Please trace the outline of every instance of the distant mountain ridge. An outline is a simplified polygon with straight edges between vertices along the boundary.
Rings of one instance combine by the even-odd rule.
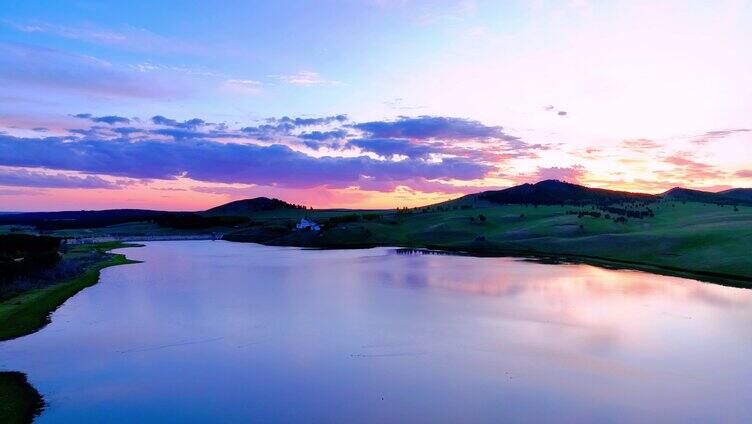
[[[171,212],[140,209],[110,209],[111,210],[88,211],[90,210],[49,212],[33,212],[6,214],[0,215],[0,225],[33,225],[41,229],[57,229],[72,228],[101,227],[129,222],[149,220],[159,216],[174,214]]]
[[[734,188],[732,189],[726,190],[718,193],[728,198],[745,201],[752,202],[752,188]]]
[[[748,204],[752,203],[752,190],[748,189],[734,189],[716,193],[712,192],[675,187],[659,195],[663,198],[678,201],[684,201],[720,204]]]
[[[752,205],[752,188],[736,188],[717,193],[675,187],[661,194],[650,194],[594,188],[556,180],[545,180],[534,184],[527,183],[501,190],[486,191],[465,196],[450,202],[465,202],[478,199],[498,204],[583,205],[587,204],[610,205],[620,203],[650,203],[662,200],[738,205]],[[131,222],[150,221],[167,225],[220,225],[224,221],[216,221],[220,218],[241,217],[249,213],[266,211],[304,209],[306,207],[289,203],[275,198],[259,197],[234,201],[200,212],[174,212],[140,209],[117,209],[93,211],[28,212],[0,214],[0,225],[32,225],[38,228],[51,230],[62,229],[103,227]]]
[[[545,180],[534,184],[527,183],[501,190],[483,192],[476,195],[478,199],[500,204],[539,204],[543,205],[564,204],[572,204],[576,205],[593,203],[606,204],[641,201],[650,202],[658,200],[657,196],[649,194],[628,192],[586,187],[581,185],[555,180]]]

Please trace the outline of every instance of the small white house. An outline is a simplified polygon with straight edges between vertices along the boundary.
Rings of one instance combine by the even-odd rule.
[[[320,226],[316,223],[305,218],[301,218],[300,222],[295,227],[299,230],[303,230],[308,229],[312,231],[320,231]]]

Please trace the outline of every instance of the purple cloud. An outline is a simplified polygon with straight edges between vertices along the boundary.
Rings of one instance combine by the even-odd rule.
[[[586,174],[585,168],[580,165],[575,165],[571,167],[538,167],[536,173],[532,176],[532,180],[536,181],[549,180],[557,180],[574,183],[578,183],[580,179]],[[530,178],[526,176],[525,180],[530,180]]]
[[[292,118],[285,116],[281,118],[269,118],[267,121],[271,123],[280,123],[289,124],[295,127],[300,127],[320,125],[324,125],[332,123],[342,123],[347,121],[348,119],[347,115],[342,114],[338,115],[316,118]]]
[[[376,121],[356,124],[352,127],[365,132],[372,138],[389,138],[430,139],[444,139],[463,140],[493,138],[509,141],[516,141],[520,139],[502,132],[502,127],[496,126],[487,126],[477,121],[459,118],[430,116],[421,116],[413,118],[403,116],[394,121]]]
[[[74,176],[57,173],[58,174],[50,174],[38,172],[34,172],[22,169],[0,169],[0,186],[7,186],[45,188],[107,188],[105,189],[119,188],[119,186],[103,179],[97,176]]]
[[[340,129],[329,131],[318,131],[304,132],[298,135],[299,138],[307,140],[318,141],[326,141],[334,139],[341,139],[345,138],[348,134],[346,130]]]
[[[447,158],[437,163],[413,159],[398,161],[382,161],[364,157],[328,157],[314,158],[283,145],[260,146],[253,144],[226,143],[188,138],[173,142],[154,140],[129,141],[120,139],[83,138],[77,142],[58,137],[38,139],[21,138],[5,135],[0,137],[0,165],[68,170],[86,173],[145,179],[173,179],[182,175],[197,180],[213,182],[276,185],[301,188],[325,185],[333,187],[348,187],[364,177],[393,181],[415,178],[471,180],[481,178],[492,171],[494,167],[463,158]]]
[[[700,144],[708,143],[709,142],[719,140],[737,133],[750,132],[752,129],[744,128],[738,128],[734,129],[718,130],[708,131],[696,137],[692,141],[693,143]]]
[[[152,122],[157,125],[168,126],[177,128],[194,129],[201,126],[205,125],[207,123],[203,120],[198,118],[194,118],[183,122],[179,122],[175,120],[167,118],[160,115],[158,115],[151,118]]]
[[[424,158],[433,153],[441,152],[442,149],[434,147],[428,144],[421,144],[413,143],[409,140],[396,138],[376,138],[374,139],[354,139],[349,141],[347,145],[353,147],[357,147],[366,152],[372,152],[378,155],[388,157],[395,155],[403,155],[412,158]]]
[[[72,115],[77,118],[90,120],[96,123],[106,123],[111,125],[120,123],[125,124],[131,123],[129,118],[117,116],[112,116],[114,115],[96,117],[91,114],[87,113],[80,113],[81,114]]]

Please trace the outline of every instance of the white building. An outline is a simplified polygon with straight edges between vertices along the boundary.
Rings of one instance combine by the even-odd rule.
[[[309,220],[305,218],[301,218],[300,222],[295,226],[299,230],[309,229],[312,231],[320,231],[320,226],[314,222]]]

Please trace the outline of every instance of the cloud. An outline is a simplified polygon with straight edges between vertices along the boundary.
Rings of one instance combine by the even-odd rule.
[[[0,187],[0,196],[14,196],[31,195],[35,195],[40,193],[34,192],[30,192],[26,190],[10,189],[8,189]]]
[[[336,139],[341,139],[345,138],[348,134],[346,130],[342,129],[337,129],[330,131],[319,131],[303,132],[297,136],[305,140],[320,141],[326,141]]]
[[[413,106],[405,104],[404,99],[399,97],[391,100],[385,101],[382,103],[391,109],[405,111],[423,109],[425,108],[422,106]]]
[[[627,149],[640,152],[651,149],[661,148],[663,145],[652,140],[648,139],[632,139],[628,140],[622,140],[621,146]]]
[[[68,53],[51,49],[11,43],[0,43],[0,84],[7,87],[13,87],[26,85],[38,88],[52,88],[102,97],[129,98],[169,98],[179,94],[174,84],[169,84],[153,79],[146,79],[131,72],[119,68],[111,63],[89,56]]]
[[[737,133],[748,132],[752,131],[752,129],[742,128],[734,129],[719,130],[709,131],[694,138],[691,142],[698,144],[704,144],[712,141],[716,141]]]
[[[556,110],[556,108],[552,105],[545,105],[543,109],[547,112],[552,112]],[[567,116],[568,114],[568,112],[563,110],[556,111],[558,116]]]
[[[396,155],[406,156],[412,158],[424,158],[428,156],[432,153],[439,153],[441,149],[434,148],[430,145],[413,143],[408,139],[386,138],[377,138],[375,139],[355,139],[348,141],[347,145],[351,147],[356,147],[366,152],[371,152],[380,156],[389,157]]]
[[[740,170],[734,173],[735,176],[743,178],[752,178],[752,170]]]
[[[156,115],[151,118],[152,123],[158,125],[174,127],[176,128],[193,129],[197,128],[206,124],[206,123],[203,119],[195,118],[181,122],[171,119],[165,117],[160,115]]]
[[[292,118],[285,116],[281,118],[270,118],[266,121],[273,123],[290,124],[296,127],[302,127],[320,125],[324,125],[332,123],[342,123],[347,121],[348,119],[347,115],[342,114],[316,118],[304,118],[300,117],[296,118]]]
[[[384,161],[364,157],[312,157],[280,144],[265,146],[235,143],[223,143],[199,139],[187,138],[174,142],[155,140],[132,141],[90,138],[73,141],[57,137],[34,139],[0,136],[0,165],[9,166],[55,169],[142,179],[170,179],[185,177],[200,181],[273,185],[302,188],[320,186],[347,187],[357,183],[363,176],[386,181],[399,181],[413,178],[470,180],[482,178],[495,168],[463,158],[446,158],[438,163],[420,160]]]
[[[108,189],[119,188],[119,186],[111,182],[105,180],[97,176],[77,176],[62,174],[61,173],[51,174],[20,169],[0,169],[0,185],[5,186],[30,187],[41,188],[61,188]]]
[[[335,84],[338,82],[325,79],[317,72],[309,71],[302,71],[295,74],[287,75],[276,75],[272,77],[285,82],[289,84],[303,86],[309,86],[329,84]]]
[[[262,140],[267,140],[279,135],[289,135],[296,129],[315,126],[325,126],[331,124],[340,124],[346,122],[348,119],[347,115],[341,114],[337,115],[314,118],[306,118],[300,117],[292,118],[285,116],[281,118],[268,118],[265,124],[255,126],[245,127],[240,130],[244,133]],[[319,131],[312,133],[308,133],[308,137],[301,137],[310,140],[316,140],[316,137],[327,135]],[[335,135],[331,131],[328,135]]]
[[[77,118],[90,120],[96,123],[106,123],[111,125],[121,123],[125,124],[130,123],[130,119],[124,117],[109,115],[111,116],[105,116],[95,117],[88,113],[80,113],[81,114],[72,115]]]
[[[586,171],[584,167],[580,165],[575,165],[570,167],[538,167],[536,172],[532,176],[532,181],[536,182],[544,180],[557,180],[575,183],[579,183],[581,178],[586,175]],[[530,181],[530,177],[525,177],[526,180]]]
[[[441,139],[466,140],[475,139],[494,138],[509,141],[519,141],[518,137],[510,136],[502,131],[502,127],[496,126],[487,126],[477,121],[459,118],[431,116],[420,116],[415,118],[401,117],[394,121],[374,121],[352,125],[357,129],[363,131],[373,138]]]
[[[341,146],[340,141],[345,139],[349,133],[342,128],[329,131],[318,131],[302,132],[296,136],[301,139],[303,144],[312,149],[317,150],[323,147],[327,147],[335,149]]]
[[[228,89],[232,91],[244,94],[254,95],[260,93],[263,85],[260,81],[253,80],[247,79],[230,79],[226,80],[224,86]]]
[[[661,158],[663,162],[676,166],[676,168],[665,171],[656,171],[654,175],[663,180],[672,180],[684,182],[690,181],[691,182],[712,179],[727,178],[727,173],[716,168],[710,164],[699,162],[693,159],[692,154],[688,152],[679,152],[672,155]]]
[[[27,23],[9,22],[9,26],[19,31],[30,33],[42,33],[89,43],[119,47],[127,50],[143,52],[203,54],[208,54],[213,51],[206,45],[188,42],[182,39],[175,39],[162,36],[146,29],[132,26],[127,26],[117,29],[88,26],[69,26],[40,22]]]

